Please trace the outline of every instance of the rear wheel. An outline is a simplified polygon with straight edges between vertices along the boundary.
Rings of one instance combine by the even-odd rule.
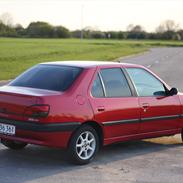
[[[85,125],[83,126],[77,130],[71,138],[69,146],[69,152],[71,160],[73,163],[82,165],[85,164],[89,163],[95,156],[99,148],[99,139],[97,134],[95,130],[91,126]]]
[[[183,128],[181,132],[181,138],[183,143]]]
[[[7,140],[3,140],[2,138],[1,142],[3,145],[11,149],[18,150],[23,149],[27,144],[28,143],[18,142],[20,141]]]

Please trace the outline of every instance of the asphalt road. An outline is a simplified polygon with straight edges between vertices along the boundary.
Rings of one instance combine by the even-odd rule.
[[[172,48],[168,48],[164,47],[166,48],[154,48],[149,51],[151,52],[146,52],[143,54],[138,56],[128,57],[124,59],[121,60],[122,62],[139,64],[143,65],[147,67],[157,74],[159,76],[168,84],[173,87],[173,86],[178,88],[180,90],[178,91],[183,91],[183,82],[182,78],[183,74],[183,48],[179,47]]]
[[[129,142],[113,145],[103,148],[99,153],[94,162],[85,166],[76,166],[69,164],[66,160],[67,154],[59,149],[53,149],[30,145],[26,148],[24,150],[18,151],[9,150],[1,145],[0,146],[0,183],[12,183],[29,182],[48,183],[52,182],[79,183],[115,183],[113,182],[125,183],[183,183],[183,146],[181,142],[180,135],[177,135],[173,137],[165,137],[141,141]],[[147,66],[161,76],[169,84],[178,88],[183,91],[183,84],[181,78],[183,71],[182,63],[183,57],[183,48],[156,48],[158,49],[153,49],[149,52],[142,55],[136,56],[129,58],[125,58],[123,62],[137,63]]]

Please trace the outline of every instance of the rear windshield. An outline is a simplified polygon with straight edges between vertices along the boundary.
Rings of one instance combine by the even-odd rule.
[[[10,86],[14,86],[27,87],[42,89],[57,91],[64,91],[68,89],[72,84],[81,72],[82,70],[82,68],[76,67],[65,66],[47,65],[41,64],[33,67],[22,74],[10,83]]]

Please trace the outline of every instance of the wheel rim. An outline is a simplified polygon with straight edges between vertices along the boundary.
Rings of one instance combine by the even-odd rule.
[[[85,160],[89,159],[90,158],[91,158],[95,151],[96,147],[96,141],[95,136],[89,131],[85,131],[87,132],[83,132],[78,138],[76,142],[76,149],[77,155],[78,155],[80,159]]]

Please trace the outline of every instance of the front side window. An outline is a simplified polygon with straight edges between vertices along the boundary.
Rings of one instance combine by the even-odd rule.
[[[140,68],[128,68],[126,69],[132,80],[135,86],[139,96],[165,96],[166,92],[165,93],[165,89],[162,83],[150,73],[144,69]]]
[[[101,69],[101,76],[104,83],[106,93],[106,97],[127,97],[132,96],[132,94],[126,78],[125,77],[121,69],[119,68],[112,68],[110,69]]]
[[[58,91],[64,91],[68,89],[72,84],[75,80],[82,70],[82,69],[78,67],[74,67],[66,66],[41,64],[33,67],[25,72],[10,83],[10,87],[11,86],[28,87],[33,88],[49,90]]]
[[[98,74],[95,80],[94,80],[91,92],[93,97],[98,97],[96,98],[104,97],[104,93],[101,81],[99,77],[99,76]]]

